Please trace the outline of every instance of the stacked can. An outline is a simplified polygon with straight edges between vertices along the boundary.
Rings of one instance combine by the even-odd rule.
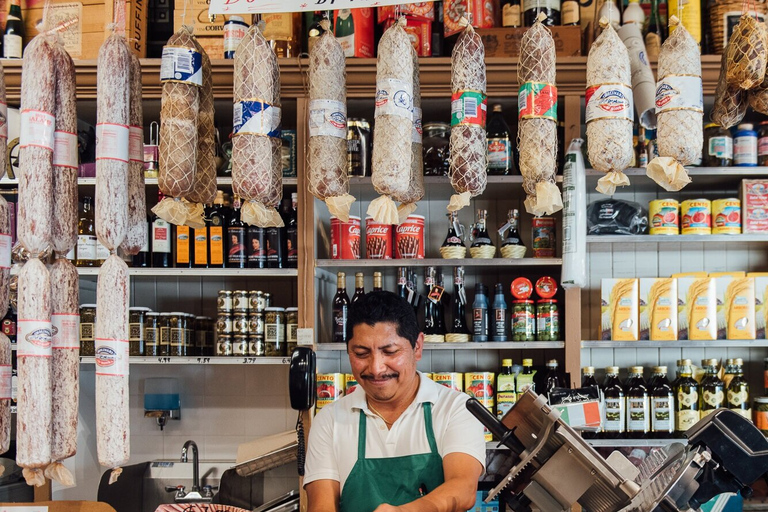
[[[222,290],[218,293],[217,303],[218,315],[216,326],[217,339],[216,344],[216,356],[268,356],[265,339],[265,314],[270,302],[270,294],[266,292],[238,290],[234,291]],[[283,340],[281,347],[285,345],[283,329]]]
[[[494,390],[495,376],[494,372],[473,372],[464,374],[465,384],[465,392],[476,399],[493,414],[495,406],[495,394]],[[492,434],[486,427],[485,432],[485,438],[487,442],[492,441]]]

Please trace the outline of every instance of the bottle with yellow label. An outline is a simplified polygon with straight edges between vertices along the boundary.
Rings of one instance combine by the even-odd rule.
[[[209,238],[208,255],[208,263],[210,267],[217,268],[225,267],[225,241],[227,228],[226,226],[227,220],[224,205],[224,198],[223,191],[218,190],[213,205],[206,214]]]
[[[301,13],[263,13],[262,18],[265,22],[265,27],[263,33],[264,38],[269,41],[277,57],[298,57],[300,52],[299,35],[301,31]]]
[[[173,245],[174,253],[174,266],[178,268],[185,268],[192,267],[194,262],[193,255],[193,247],[191,234],[192,230],[189,226],[181,225],[173,225],[174,239]]]
[[[497,375],[496,388],[497,397],[496,398],[496,411],[497,417],[500,421],[514,405],[517,399],[514,373],[512,367],[513,363],[512,359],[503,359],[501,372]]]
[[[733,376],[728,385],[726,394],[727,398],[727,408],[743,416],[747,419],[751,420],[751,401],[749,395],[749,385],[743,374],[743,359],[737,358],[732,361],[731,369]]]
[[[698,384],[692,377],[692,363],[690,359],[677,360],[677,378],[673,385],[675,396],[675,438],[683,438],[686,431],[692,426],[699,421],[700,417],[699,411]]]
[[[535,391],[534,378],[535,373],[532,368],[533,364],[532,359],[523,359],[522,370],[518,376],[516,386],[517,400],[520,400],[523,394],[529,389]]]
[[[700,418],[702,419],[717,409],[725,406],[725,387],[723,382],[718,376],[718,359],[704,359],[701,364],[705,371],[705,375],[700,384],[701,392],[699,398],[699,402]]]

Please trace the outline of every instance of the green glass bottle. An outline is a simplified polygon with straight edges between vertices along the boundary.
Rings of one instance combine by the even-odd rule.
[[[699,390],[698,383],[692,378],[692,363],[690,359],[683,359],[677,361],[678,367],[678,377],[673,385],[676,397],[675,408],[675,437],[682,438],[687,430],[699,421]]]

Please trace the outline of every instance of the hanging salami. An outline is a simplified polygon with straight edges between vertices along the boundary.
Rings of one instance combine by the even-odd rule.
[[[763,82],[766,72],[766,64],[768,60],[768,33],[764,23],[749,13],[743,13],[730,38],[722,59],[727,62],[726,71],[726,79],[728,84],[748,90]]]
[[[0,147],[5,148],[7,147],[8,134],[8,116],[6,94],[6,89],[4,71],[2,64],[0,64]],[[0,151],[0,178],[6,175],[7,157],[7,151]]]
[[[5,453],[9,449],[11,432],[11,397],[12,379],[11,342],[5,334],[0,333],[0,453]],[[8,214],[8,206],[6,200],[0,195],[0,312],[3,318],[9,309],[9,294],[11,254],[10,220]]]
[[[418,54],[414,51],[412,52],[414,61],[414,69],[413,82],[414,86],[413,105],[411,170],[409,188],[405,195],[393,197],[402,204],[398,208],[398,223],[401,224],[406,220],[409,215],[415,211],[417,207],[416,203],[424,196],[422,138],[422,116],[420,83]]]
[[[749,104],[757,111],[768,115],[768,83],[764,82],[765,90],[762,85],[751,91],[746,91],[737,86],[729,85],[726,78],[726,69],[727,63],[726,59],[722,59],[720,73],[715,93],[715,101],[710,116],[713,122],[726,129],[736,125],[743,119]]]

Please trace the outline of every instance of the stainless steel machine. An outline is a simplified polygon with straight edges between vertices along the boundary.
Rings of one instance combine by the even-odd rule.
[[[545,512],[567,511],[576,502],[589,512],[673,512],[693,510],[717,495],[726,492],[737,492],[748,498],[751,494],[750,485],[768,473],[768,441],[752,423],[733,411],[721,408],[703,419],[687,432],[688,444],[674,443],[651,453],[639,469],[618,451],[603,459],[577,432],[560,419],[560,412],[548,405],[546,399],[529,390],[500,421],[472,397],[467,403],[467,409],[492,432],[508,450],[512,468],[506,477],[488,494],[487,502],[499,496],[516,512],[530,512],[535,508]]]

